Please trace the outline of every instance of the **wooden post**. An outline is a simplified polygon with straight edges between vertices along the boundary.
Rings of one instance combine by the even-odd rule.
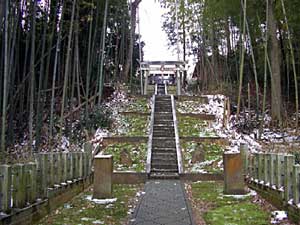
[[[61,153],[57,153],[57,168],[56,172],[57,171],[55,183],[59,185],[61,185],[61,184],[63,181],[63,166],[62,153],[60,152]]]
[[[293,168],[293,196],[294,204],[297,205],[299,204],[299,199],[300,201],[299,197],[300,187],[300,165],[294,165]]]
[[[295,156],[291,155],[286,155],[284,158],[284,175],[285,173],[284,182],[284,198],[287,203],[291,198],[292,196],[292,177],[293,167],[295,163]]]
[[[259,178],[259,174],[258,176],[259,172],[259,166],[258,168],[259,164],[259,155],[260,154],[256,153],[254,155],[254,178],[258,180]]]
[[[0,165],[0,178],[1,182],[0,183],[0,199],[1,197],[0,206],[0,211],[7,212],[9,212],[11,207],[11,192],[12,174],[12,170],[10,165]]]
[[[270,160],[270,154],[264,154],[264,177],[263,179],[265,184],[268,184],[269,182],[270,172],[269,168]]]
[[[26,195],[26,191],[25,172],[25,168],[24,164],[17,164],[13,166],[13,180],[12,184],[13,188],[13,207],[16,208],[23,208],[25,205]]]
[[[96,155],[94,161],[94,166],[95,170],[94,175],[94,179],[93,198],[101,199],[102,198],[110,198],[112,195],[112,184],[113,164],[113,156],[111,155]]]
[[[32,202],[35,202],[37,197],[37,167],[36,163],[29,163],[30,169],[31,167],[30,173],[31,177],[30,175],[30,197]]]
[[[64,152],[62,153],[63,167],[63,173],[62,178],[63,176],[63,182],[65,182],[66,183],[68,179],[68,155],[69,153]]]
[[[85,152],[83,152],[83,166],[82,164],[83,168],[83,177],[86,178],[87,176],[87,170],[88,160],[87,153]]]
[[[281,175],[282,165],[281,161],[282,155],[278,154],[276,154],[275,172],[276,174],[275,179],[275,183],[277,188],[281,188],[282,186],[282,184],[281,179],[282,181]]]
[[[52,153],[47,153],[48,157],[48,177],[47,188],[52,188],[54,185],[54,162],[55,164],[54,159],[54,154]]]
[[[83,165],[84,161],[83,163],[83,152],[79,152],[78,155],[79,153],[79,178],[84,178]]]
[[[73,154],[71,153],[69,153],[69,157],[67,158],[69,158],[68,162],[69,164],[69,168],[68,181],[72,181],[73,179],[73,175],[74,175],[73,171],[74,173],[73,166],[74,168],[73,159]]]
[[[245,144],[241,144],[240,147],[240,151],[243,162],[243,174],[246,175],[248,174],[248,166],[249,162],[248,161],[249,153],[248,146]]]
[[[263,153],[259,153],[258,156],[258,177],[259,181],[264,181],[264,155]]]
[[[36,191],[37,184],[36,186],[37,180],[36,174],[37,172],[37,167],[35,163],[29,163],[25,165],[25,171],[26,177],[25,176],[26,191],[26,202],[31,203],[35,202],[36,198],[36,194],[37,190]]]
[[[269,179],[270,185],[271,187],[276,184],[275,181],[275,165],[274,167],[276,160],[276,155],[274,154],[270,154],[270,158],[269,169],[270,173],[269,174]]]

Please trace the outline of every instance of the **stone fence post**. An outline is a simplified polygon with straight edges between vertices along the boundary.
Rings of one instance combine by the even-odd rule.
[[[224,153],[223,155],[224,171],[224,193],[227,194],[237,195],[240,194],[244,194],[246,193],[243,172],[243,161],[242,157],[240,153]]]
[[[96,155],[94,158],[94,183],[93,194],[93,198],[99,199],[106,198],[110,198],[112,195],[112,185],[113,165],[113,156],[111,155]]]

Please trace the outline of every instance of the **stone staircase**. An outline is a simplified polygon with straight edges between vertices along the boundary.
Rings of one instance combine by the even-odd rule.
[[[179,179],[177,156],[175,136],[175,131],[172,111],[172,107],[171,96],[162,94],[164,88],[158,88],[157,95],[155,96],[154,117],[152,143],[151,167],[150,178],[157,179]],[[161,90],[161,92],[158,91]]]

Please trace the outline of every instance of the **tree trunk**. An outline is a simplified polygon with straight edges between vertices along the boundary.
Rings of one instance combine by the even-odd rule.
[[[123,79],[127,81],[128,81],[130,68],[132,62],[133,50],[134,43],[135,39],[136,19],[137,8],[140,3],[143,0],[135,0],[131,5],[131,25],[130,32],[128,49],[127,56],[125,62],[123,73]]]
[[[67,90],[69,74],[70,65],[71,45],[72,41],[73,27],[75,12],[76,4],[76,0],[73,1],[72,9],[72,13],[71,17],[70,26],[69,30],[67,47],[66,60],[65,70],[64,77],[63,94],[62,99],[61,116],[60,115],[61,121],[61,132],[59,133],[62,133],[62,130],[64,122],[64,112],[67,99],[66,97],[67,95]]]
[[[30,70],[31,74],[30,85],[30,102],[29,121],[29,145],[30,151],[32,154],[33,136],[33,124],[34,106],[34,102],[35,82],[35,42],[36,36],[35,38],[36,32],[36,10],[37,4],[35,0],[32,4],[33,4],[33,12],[32,23],[31,50]]]
[[[272,89],[271,87],[272,98],[271,103],[272,119],[274,120],[278,120],[281,125],[282,119],[282,107],[281,84],[281,72],[280,65],[281,67],[280,58],[280,52],[279,45],[277,37],[277,26],[276,19],[274,13],[274,9],[275,5],[274,0],[269,0],[268,15],[268,31],[270,39],[270,50],[271,66],[272,74],[271,83]]]
[[[8,0],[6,1],[5,14],[5,24],[4,28],[5,30],[4,45],[5,43],[4,50],[4,73],[3,92],[3,97],[2,112],[2,116],[1,143],[1,148],[0,161],[5,152],[5,147],[6,147],[5,143],[6,129],[6,115],[7,109],[6,111],[7,101],[7,95],[8,89],[7,85],[8,81],[8,58],[9,60],[8,51],[8,33],[9,25],[8,27],[9,9],[9,2]]]

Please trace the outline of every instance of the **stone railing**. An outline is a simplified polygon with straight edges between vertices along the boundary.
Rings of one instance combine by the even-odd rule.
[[[286,204],[296,206],[298,209],[300,200],[299,196],[300,190],[300,165],[295,165],[295,156],[290,154],[270,153],[262,153],[248,154],[247,146],[241,145],[241,154],[243,158],[244,164],[244,171],[248,181],[261,187],[265,187],[267,189],[272,190],[279,194],[282,201]]]
[[[0,165],[0,212],[9,213],[14,210],[24,208],[34,203],[57,194],[66,187],[79,180],[88,177],[92,171],[92,156],[90,151],[86,152],[80,152],[41,153],[35,155],[35,162],[23,164],[5,165]]]

